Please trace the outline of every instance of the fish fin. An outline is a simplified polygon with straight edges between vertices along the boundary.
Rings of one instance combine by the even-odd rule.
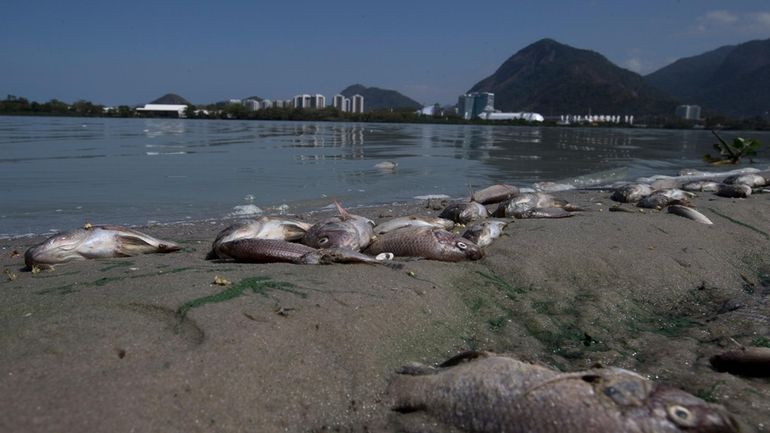
[[[489,357],[493,355],[491,352],[481,351],[466,351],[452,357],[440,364],[439,367],[444,368],[455,366],[460,364],[464,362],[468,362],[476,359]]]
[[[350,219],[350,215],[348,211],[342,207],[342,206],[339,202],[335,200],[334,204],[339,214],[341,219],[344,221]]]
[[[285,240],[290,241],[298,240],[303,238],[307,231],[307,230],[298,225],[292,224],[288,224],[283,226],[283,232]]]
[[[116,235],[117,247],[116,254],[124,256],[130,256],[146,252],[149,249],[156,249],[155,246],[138,237],[129,235]]]

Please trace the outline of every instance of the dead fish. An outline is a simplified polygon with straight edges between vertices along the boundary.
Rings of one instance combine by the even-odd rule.
[[[276,239],[290,241],[295,241],[300,240],[311,226],[311,224],[290,218],[278,217],[264,216],[254,220],[242,221],[229,226],[221,231],[217,236],[212,245],[212,251],[207,258],[225,258],[218,250],[220,245],[224,243],[240,239],[252,238],[253,239]]]
[[[396,162],[392,161],[382,161],[377,163],[373,165],[373,167],[378,170],[384,172],[391,172],[395,171],[395,170],[398,165]]]
[[[715,355],[710,358],[711,365],[718,371],[731,373],[744,376],[761,377],[770,376],[770,348],[766,347],[742,347],[739,349],[725,352]]]
[[[180,246],[173,242],[158,239],[128,228],[120,226],[101,225],[103,226],[92,226],[59,233],[52,236],[41,243],[30,248],[25,253],[25,264],[31,269],[35,267],[40,269],[51,268],[55,265],[71,261],[98,258],[124,257],[150,253],[166,253],[180,250]]]
[[[367,246],[370,242],[373,236],[373,231],[374,223],[369,219],[362,216],[351,214],[346,210],[337,202],[335,204],[340,215],[337,217],[332,217],[311,226],[302,239],[302,243],[313,248],[335,248],[340,247],[358,251]]]
[[[643,198],[652,194],[654,190],[649,184],[643,183],[632,183],[620,187],[614,190],[613,194],[610,196],[611,200],[626,203],[633,203],[637,202]]]
[[[346,248],[316,249],[302,244],[276,239],[261,239],[247,238],[224,243],[219,247],[225,256],[238,262],[253,263],[274,263],[281,262],[299,264],[359,263],[381,264],[385,262]]]
[[[510,198],[519,194],[519,188],[515,186],[504,184],[496,184],[474,192],[471,196],[470,200],[484,205],[498,203],[510,199]]]
[[[734,184],[730,185],[726,184],[719,184],[718,188],[715,194],[722,197],[733,198],[746,198],[751,195],[752,191],[751,187],[747,185],[743,184]]]
[[[389,252],[401,257],[419,257],[429,259],[454,262],[467,259],[474,260],[480,259],[483,255],[482,251],[477,245],[466,239],[442,229],[431,227],[407,227],[387,233],[376,238],[364,252],[374,255],[381,253]]]
[[[504,228],[508,225],[509,221],[498,219],[486,219],[488,220],[478,221],[470,224],[463,233],[462,237],[467,239],[474,243],[480,247],[484,247],[490,245],[493,240],[501,236]]]
[[[654,193],[638,201],[637,206],[638,207],[650,209],[657,209],[659,210],[673,204],[687,204],[689,196],[688,193],[680,189],[666,189],[662,190],[656,191]]]
[[[738,174],[729,176],[722,181],[722,183],[730,185],[734,185],[739,184],[746,185],[752,188],[762,187],[767,185],[767,179],[759,174],[751,173],[747,173],[745,174]]]
[[[438,424],[437,429],[478,433],[504,432],[511,433],[536,432],[540,433],[669,432],[738,432],[740,428],[735,418],[719,405],[708,403],[684,391],[648,380],[636,373],[619,368],[600,368],[570,373],[563,373],[496,354],[472,352],[456,356],[437,368],[413,364],[403,367],[390,381],[387,392],[393,400],[393,410],[402,414],[393,420],[410,420],[404,427],[420,422]]]
[[[375,235],[381,235],[385,233],[405,227],[426,226],[436,227],[448,230],[452,229],[454,226],[454,222],[444,218],[419,215],[412,215],[409,216],[393,218],[386,221],[375,226],[373,230]]]
[[[713,223],[710,219],[698,211],[689,207],[676,204],[668,206],[667,210],[670,213],[684,217],[703,224],[712,225]]]
[[[565,211],[578,210],[580,209],[565,200],[544,193],[524,193],[512,198],[505,202],[499,204],[493,215],[497,217],[531,218],[538,217],[541,213],[545,218],[551,211],[545,211],[550,208],[559,208]],[[553,215],[558,214],[565,216],[569,216],[560,211],[553,211]],[[538,209],[538,211],[533,210]]]
[[[508,216],[518,219],[536,219],[559,218],[564,218],[573,216],[573,212],[569,212],[562,208],[533,208],[522,211],[515,211]]]
[[[487,218],[490,214],[483,205],[474,201],[468,202],[459,202],[451,203],[440,213],[439,217],[454,221],[455,223],[466,224],[472,221]]]
[[[703,192],[716,192],[719,186],[718,182],[706,180],[699,181],[694,181],[686,183],[680,188],[686,191]]]

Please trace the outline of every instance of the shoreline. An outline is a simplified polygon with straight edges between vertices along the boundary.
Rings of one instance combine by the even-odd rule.
[[[0,338],[0,402],[7,410],[0,418],[0,429],[9,431],[146,430],[187,431],[394,431],[386,386],[395,369],[413,360],[434,365],[463,350],[491,350],[571,372],[598,364],[627,368],[725,406],[741,421],[746,432],[770,430],[770,383],[712,370],[707,358],[736,344],[770,344],[770,218],[766,193],[733,200],[700,193],[692,202],[715,223],[711,227],[660,211],[609,212],[609,192],[571,190],[555,193],[586,210],[570,218],[554,220],[517,220],[474,262],[406,261],[402,270],[363,264],[335,265],[244,264],[203,260],[216,234],[233,220],[180,225],[144,226],[142,232],[182,243],[182,252],[68,263],[37,274],[22,271],[24,249],[45,237],[0,240],[0,265],[16,279],[3,278],[0,320],[5,331]],[[439,211],[417,202],[352,209],[375,220],[415,213],[436,215]],[[230,286],[213,285],[216,276],[232,281]]]

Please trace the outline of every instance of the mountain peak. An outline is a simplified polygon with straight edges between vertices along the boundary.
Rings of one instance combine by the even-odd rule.
[[[367,87],[361,84],[354,84],[347,87],[339,93],[349,98],[356,94],[359,94],[364,97],[364,107],[366,111],[393,109],[416,109],[421,107],[422,105],[416,101],[394,90],[383,89],[375,87]]]
[[[153,101],[149,104],[161,104],[184,105],[191,105],[189,101],[182,97],[178,95],[172,93],[168,93]]]
[[[494,92],[496,108],[505,111],[534,111],[547,116],[565,114],[586,114],[590,112],[602,114],[673,114],[675,102],[644,82],[641,76],[613,64],[602,55],[593,51],[575,48],[551,39],[542,39],[522,49],[506,60],[495,73],[473,86],[470,91]]]

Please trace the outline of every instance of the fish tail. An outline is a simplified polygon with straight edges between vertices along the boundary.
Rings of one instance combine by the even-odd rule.
[[[410,364],[399,369],[395,375],[390,380],[387,390],[387,394],[391,399],[391,409],[397,412],[404,413],[408,413],[425,410],[426,406],[427,387],[428,381],[431,375],[436,369],[418,364]]]

